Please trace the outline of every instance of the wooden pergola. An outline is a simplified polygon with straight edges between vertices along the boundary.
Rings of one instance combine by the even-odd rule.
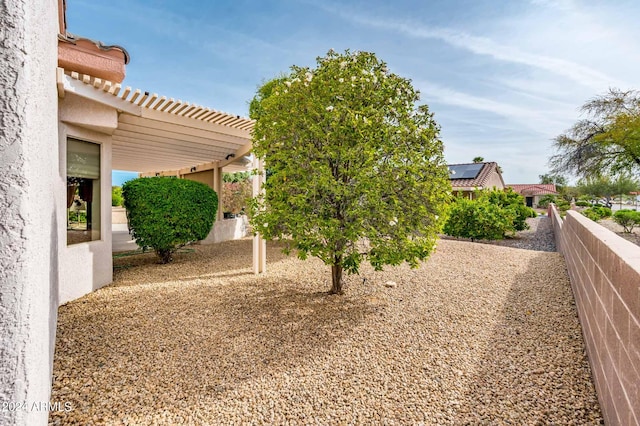
[[[253,120],[159,95],[137,90],[87,75],[74,72],[67,73],[61,68],[57,68],[58,96],[63,98],[66,93],[71,93],[99,104],[101,108],[110,108],[117,111],[117,124],[107,129],[93,128],[99,131],[111,133],[112,142],[112,169],[134,171],[143,176],[183,176],[189,173],[211,170],[213,174],[213,188],[220,195],[222,191],[222,170],[247,170],[237,162],[251,154],[251,134],[254,124]],[[256,234],[253,245],[253,268],[255,273],[266,272],[266,243]],[[259,193],[263,179],[263,163],[253,158],[253,167],[260,171],[253,179],[254,196]],[[220,205],[218,211],[218,221],[223,217]]]

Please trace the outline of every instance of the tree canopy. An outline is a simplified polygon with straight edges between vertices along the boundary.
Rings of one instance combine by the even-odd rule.
[[[540,183],[543,184],[554,184],[559,192],[564,187],[567,185],[567,180],[564,176],[556,174],[547,173],[545,174],[539,175]]]
[[[597,176],[603,173],[617,174],[623,172],[640,171],[640,93],[633,90],[625,91],[610,89],[608,93],[594,98],[583,105],[581,110],[587,117],[575,123],[573,127],[563,134],[556,137],[554,143],[557,153],[550,158],[552,173],[561,173],[568,172],[583,177]]]
[[[615,178],[605,175],[581,179],[578,183],[577,189],[582,194],[588,195],[596,198],[601,197],[606,198],[607,202],[612,196],[625,194],[638,189],[639,184],[640,183],[627,174],[625,175],[620,175]]]
[[[476,156],[478,157],[474,157],[472,161],[474,162],[472,163],[480,163],[484,162],[484,158],[480,156]]]
[[[268,239],[281,239],[287,242],[286,251],[296,249],[299,257],[316,256],[332,268],[332,293],[343,293],[343,271],[356,274],[362,261],[368,260],[377,271],[385,265],[397,265],[405,261],[414,267],[431,253],[442,224],[444,207],[451,190],[438,126],[426,105],[415,106],[420,96],[408,80],[390,72],[385,64],[370,52],[330,52],[324,57],[318,57],[316,69],[293,66],[288,74],[269,81],[259,88],[250,108],[252,118],[258,119],[254,129],[253,152],[264,159],[268,170],[264,194],[254,201],[251,220],[254,229]]]

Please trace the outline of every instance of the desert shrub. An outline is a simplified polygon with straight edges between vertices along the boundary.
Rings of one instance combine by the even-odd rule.
[[[640,212],[632,210],[624,209],[616,212],[613,216],[613,220],[624,228],[624,232],[628,233],[632,232],[634,227],[640,225]]]
[[[581,213],[588,218],[592,220],[597,222],[598,221],[603,218],[602,217],[598,212],[599,211],[592,209],[594,208],[588,208],[581,212]]]
[[[601,206],[596,206],[589,208],[585,209],[582,213],[583,215],[596,222],[606,217],[610,217],[612,213],[611,209]]]
[[[118,186],[112,186],[112,206],[116,207],[123,206],[124,200],[122,194],[122,187]]]
[[[529,227],[525,220],[530,217],[536,217],[537,215],[534,210],[525,205],[524,197],[515,192],[510,188],[502,190],[483,191],[479,193],[479,199],[486,198],[487,201],[504,209],[509,211],[508,216],[513,218],[513,227],[515,231],[521,231],[529,228]]]
[[[488,197],[482,197],[476,200],[471,200],[464,198],[457,198],[450,208],[448,213],[448,217],[443,230],[445,234],[455,237],[470,238],[472,241],[484,239],[489,240],[496,240],[504,238],[506,232],[513,232],[514,228],[513,223],[515,215],[512,210],[503,208],[496,204],[489,202]]]
[[[537,204],[539,208],[547,208],[550,202],[551,203],[555,203],[556,201],[556,196],[552,195],[546,195],[542,197],[541,197]]]
[[[556,204],[557,210],[565,212],[570,209],[571,206],[570,203],[563,199],[558,199]]]
[[[612,215],[612,211],[610,207],[600,206],[594,206],[593,208],[599,211],[599,213],[602,217],[603,218],[611,217]]]
[[[149,248],[153,249],[163,263],[171,262],[174,251],[186,244],[204,239],[210,231],[215,218],[218,202],[217,194],[206,185],[198,182],[170,177],[151,177],[134,179],[125,183],[123,187],[124,200],[130,229],[137,244],[145,249]]]

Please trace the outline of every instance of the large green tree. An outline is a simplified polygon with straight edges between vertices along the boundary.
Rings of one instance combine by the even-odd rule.
[[[388,71],[386,64],[370,52],[330,52],[324,57],[317,58],[316,69],[293,66],[288,74],[267,82],[261,87],[251,105],[251,116],[257,120],[254,130],[253,149],[255,154],[266,161],[267,175],[264,195],[255,200],[251,219],[254,229],[268,239],[284,239],[288,244],[285,251],[296,249],[299,257],[316,256],[332,268],[332,293],[343,293],[343,271],[356,274],[362,261],[368,260],[377,271],[385,265],[397,265],[405,261],[415,267],[431,253],[442,224],[444,207],[450,193],[447,167],[443,157],[443,146],[438,137],[439,129],[426,105],[415,106],[420,96],[408,80]]]
[[[616,174],[622,172],[640,171],[640,93],[636,91],[622,91],[615,89],[611,89],[608,93],[593,99],[583,105],[582,111],[587,117],[579,121],[568,131],[556,137],[554,143],[557,153],[550,158],[552,173],[572,173],[578,176],[585,177],[597,176],[603,173]]]

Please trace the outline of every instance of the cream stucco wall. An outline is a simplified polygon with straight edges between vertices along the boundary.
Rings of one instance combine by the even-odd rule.
[[[101,108],[91,101],[68,94],[59,103],[60,115],[59,138],[59,159],[60,180],[66,189],[66,142],[68,137],[100,144],[101,161],[100,170],[101,175],[100,208],[100,239],[96,241],[67,245],[66,234],[66,198],[61,196],[58,202],[58,220],[61,225],[59,229],[59,257],[60,279],[59,302],[62,304],[80,297],[112,282],[112,240],[111,225],[112,221],[111,206],[111,194],[112,140],[110,133],[117,126],[117,112],[112,109]],[[85,111],[91,114],[91,121],[79,113]]]
[[[55,72],[57,60],[57,37],[58,13],[56,0],[7,0],[0,3],[0,28],[3,44],[0,54],[0,113],[3,121],[0,142],[0,402],[13,405],[14,410],[0,409],[0,425],[47,425],[48,412],[38,408],[37,404],[49,402],[57,312],[58,269],[57,264],[58,230],[59,226],[56,200],[64,189],[58,180],[56,136],[57,128],[57,102]]]
[[[500,176],[497,171],[494,171],[494,172],[490,174],[484,186],[484,188],[491,190],[495,187],[496,189],[500,190],[504,189],[504,184]]]

